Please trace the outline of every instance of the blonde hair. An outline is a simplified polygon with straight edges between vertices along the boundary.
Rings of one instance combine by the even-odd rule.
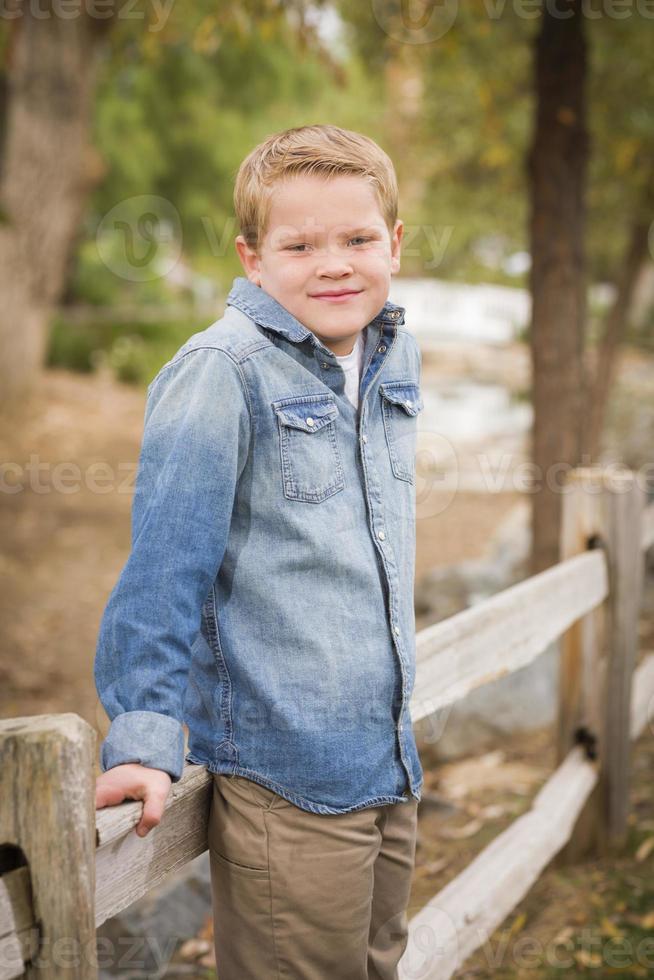
[[[376,194],[383,217],[392,235],[398,212],[398,190],[396,174],[390,157],[370,138],[360,133],[327,124],[318,124],[292,128],[270,135],[250,152],[240,165],[234,186],[234,209],[241,232],[249,246],[257,251],[265,234],[274,184],[288,176],[300,174],[321,174],[327,177],[342,175],[361,176],[369,180]]]

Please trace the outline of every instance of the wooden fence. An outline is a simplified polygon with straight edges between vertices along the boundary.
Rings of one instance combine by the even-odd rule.
[[[654,543],[654,504],[646,505],[646,490],[630,470],[574,469],[563,487],[562,561],[417,635],[417,675],[411,715],[414,723],[455,702],[479,686],[526,666],[560,638],[560,674],[556,769],[539,791],[530,809],[501,833],[451,882],[411,919],[409,943],[399,969],[403,980],[442,980],[451,976],[517,905],[555,854],[571,859],[591,848],[602,855],[622,848],[626,835],[631,742],[654,718],[654,653],[635,666],[645,550]],[[0,723],[0,980],[19,977],[94,980],[97,976],[95,929],[206,849],[211,778],[204,767],[186,765],[182,779],[172,786],[162,822],[143,839],[134,834],[143,804],[134,802],[94,811],[96,733],[75,713],[15,718]]]

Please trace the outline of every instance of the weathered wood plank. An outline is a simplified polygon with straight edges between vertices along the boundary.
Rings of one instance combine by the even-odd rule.
[[[14,932],[4,937],[0,938],[0,980],[14,980],[24,976],[24,960],[18,938]]]
[[[135,901],[173,872],[207,849],[207,829],[212,779],[205,767],[186,763],[181,780],[172,785],[161,822],[143,838],[136,836],[135,829],[142,811],[142,802],[130,802],[97,811],[96,824],[97,847],[96,859],[95,922],[97,926]]]
[[[530,810],[518,818],[491,842],[463,871],[412,918],[409,924],[409,940],[400,964],[400,976],[403,980],[418,977],[422,980],[447,980],[479,946],[483,945],[536,881],[547,864],[569,838],[580,810],[597,781],[595,765],[587,760],[581,747],[576,746],[535,796]]]
[[[641,547],[641,527],[645,498],[645,491],[632,471],[624,471],[618,483],[614,474],[606,491],[601,498],[605,504],[604,526],[611,587],[607,603],[607,653],[606,686],[603,699],[604,723],[602,727],[603,749],[600,753],[600,788],[603,809],[600,844],[603,852],[621,850],[627,840],[632,751],[630,715],[633,677],[638,647],[638,621],[642,600],[644,557]]]
[[[575,743],[577,732],[586,731],[588,740],[595,739],[594,751],[599,752],[600,734],[604,715],[602,694],[605,690],[607,658],[606,609],[607,596],[604,601],[571,625],[562,635],[560,646],[556,748],[556,761],[561,764]],[[604,544],[604,531],[605,489],[601,468],[581,468],[568,475],[563,496],[560,535],[560,557],[564,561],[587,552],[592,545],[600,547]],[[596,847],[601,808],[598,792],[594,791],[587,800],[568,843],[557,855],[556,864],[563,866],[576,863],[590,850]]]
[[[527,665],[576,620],[602,601],[607,594],[608,582],[605,559],[601,551],[590,551],[547,569],[450,618],[420,631],[416,636],[417,668],[411,711],[413,722],[426,717],[443,706],[462,698],[475,688]]]
[[[650,503],[643,511],[641,526],[641,546],[643,550],[646,550],[654,544],[654,503]]]
[[[21,717],[0,721],[0,842],[19,846],[26,859],[32,896],[33,917],[39,924],[39,947],[35,958],[25,965],[25,978],[31,980],[92,980],[97,974],[94,910],[95,876],[93,767],[95,754],[95,732],[83,719],[72,713]],[[5,949],[12,940],[3,926]],[[12,907],[10,883],[4,882]]]
[[[654,653],[648,653],[642,660],[634,672],[632,685],[630,715],[630,737],[634,740],[638,738],[645,727],[649,724],[654,731]]]

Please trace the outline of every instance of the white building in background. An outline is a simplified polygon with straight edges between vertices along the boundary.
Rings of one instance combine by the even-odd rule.
[[[519,333],[529,325],[531,314],[531,296],[527,289],[500,285],[455,283],[437,279],[392,277],[389,299],[407,309],[406,325],[414,334],[423,350],[456,343],[483,343],[501,346],[515,341]],[[615,286],[607,283],[595,283],[589,287],[589,308],[601,313],[615,298]],[[641,276],[638,297],[640,318],[649,317],[654,295],[654,273]]]
[[[489,284],[461,284],[434,279],[394,277],[391,282],[390,300],[407,308],[406,325],[414,334],[423,350],[446,343],[465,342],[477,342],[502,345],[513,342],[529,322],[531,305],[530,295],[526,289]]]

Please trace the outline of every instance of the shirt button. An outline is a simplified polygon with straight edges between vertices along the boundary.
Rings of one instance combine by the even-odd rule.
[[[324,368],[328,368],[329,366],[330,365],[326,362],[322,362],[322,367]]]
[[[362,436],[362,440],[364,444],[368,442],[368,438],[366,434],[363,434]]]
[[[386,347],[385,345],[381,345],[378,349],[378,351],[383,353],[384,352],[386,351]]]
[[[411,408],[413,403],[412,402],[411,400],[406,400],[405,403],[406,407]]]
[[[312,417],[308,417],[306,420],[306,421],[309,426],[313,426],[314,424],[314,420]]]
[[[385,532],[382,530],[381,529],[378,533],[378,537],[380,540],[384,540],[385,538]]]
[[[399,635],[400,631],[400,629],[396,624],[393,628],[394,633],[397,635]]]

